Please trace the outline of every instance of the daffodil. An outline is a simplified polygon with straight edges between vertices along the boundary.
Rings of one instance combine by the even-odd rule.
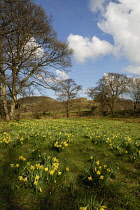
[[[18,178],[21,182],[23,180],[23,176],[18,176]]]
[[[34,183],[34,185],[37,185],[38,183],[39,182],[35,180]]]
[[[39,175],[36,175],[35,178],[35,180],[39,180],[40,176],[39,178]]]
[[[98,210],[104,210],[108,207],[104,206],[100,206],[100,209]]]
[[[63,173],[59,171],[58,170],[58,175],[61,175]]]
[[[102,174],[99,179],[103,180],[104,178],[104,176]]]
[[[87,207],[80,207],[80,210],[87,210]]]
[[[27,161],[26,160],[26,158],[22,157],[24,156],[19,156],[19,160]]]
[[[88,177],[88,180],[91,181],[92,179],[92,177]]]
[[[36,168],[33,166],[31,166],[30,169],[33,170]]]
[[[96,165],[99,165],[101,163],[98,161],[96,161]]]
[[[23,180],[25,183],[27,181],[27,177],[26,176]]]
[[[98,176],[99,175],[102,173],[99,171],[96,172]]]
[[[56,169],[57,167],[58,169],[59,163],[53,163],[53,165]]]
[[[48,171],[48,167],[47,167],[43,169],[46,171]]]
[[[53,170],[51,170],[49,171],[50,175],[53,175],[55,171]]]
[[[59,162],[59,161],[55,156],[53,159],[54,162]]]

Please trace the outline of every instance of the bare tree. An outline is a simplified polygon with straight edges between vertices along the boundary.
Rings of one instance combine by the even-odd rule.
[[[99,80],[97,84],[97,87],[93,88],[89,88],[88,91],[88,96],[92,98],[101,103],[102,108],[109,107],[112,115],[114,112],[114,108],[116,100],[120,97],[119,96],[123,94],[128,91],[128,83],[129,79],[126,75],[122,74],[112,73],[107,73],[109,74],[105,74],[102,79]]]
[[[138,104],[140,104],[140,77],[135,77],[137,78],[130,78],[129,89],[129,94],[132,99],[134,103],[134,109],[137,109]]]
[[[1,95],[2,100],[6,118],[8,120],[14,118],[14,114],[17,103],[17,96],[23,92],[25,88],[26,90],[30,87],[33,86],[37,87],[39,85],[43,87],[47,87],[47,82],[46,78],[54,77],[53,71],[50,70],[53,68],[60,68],[64,69],[71,66],[70,54],[72,54],[72,50],[68,49],[68,45],[58,40],[56,32],[52,29],[50,18],[46,15],[44,11],[41,7],[36,5],[30,0],[1,0],[0,13],[0,56],[0,73]],[[7,102],[8,97],[11,99],[10,111],[8,111],[8,107]]]
[[[100,86],[94,87],[96,88],[92,87],[87,90],[87,95],[95,101],[100,103],[100,106],[102,113],[106,112],[108,108],[108,105],[106,93],[106,89],[104,88],[104,84],[102,83],[100,83]]]
[[[65,101],[66,101],[66,113],[68,119],[70,116],[70,100],[76,98],[79,91],[82,90],[82,86],[81,85],[77,85],[73,79],[68,79],[64,80],[61,80],[59,81],[57,86],[56,89],[56,95],[58,96],[58,100]]]

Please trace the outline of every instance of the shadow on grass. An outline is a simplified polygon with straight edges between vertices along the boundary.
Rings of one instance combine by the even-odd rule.
[[[13,181],[12,175],[9,169],[9,166],[7,162],[4,163],[4,164],[0,166],[0,206],[2,210],[8,210],[15,209],[15,204],[14,206],[13,199],[14,193],[11,187],[11,185]]]

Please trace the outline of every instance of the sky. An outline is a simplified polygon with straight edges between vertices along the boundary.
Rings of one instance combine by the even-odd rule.
[[[88,97],[85,93],[88,88],[96,86],[99,79],[103,77],[105,73],[109,73],[109,72],[129,75],[135,77],[140,75],[140,0],[33,0],[33,2],[40,6],[45,10],[47,15],[53,16],[52,26],[57,33],[59,39],[68,43],[69,47],[72,48],[74,53],[72,57],[72,66],[69,73],[67,74],[57,69],[55,73],[59,76],[57,77],[74,79],[77,85],[82,85],[83,89],[79,96],[82,97]],[[50,97],[55,97],[54,93],[50,91],[45,92]]]

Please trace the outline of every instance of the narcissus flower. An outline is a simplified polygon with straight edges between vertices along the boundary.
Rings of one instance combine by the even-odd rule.
[[[102,179],[103,181],[104,177],[102,174],[99,179]]]
[[[104,210],[108,207],[104,206],[100,206],[100,209],[98,210]]]
[[[39,182],[35,180],[34,183],[34,185],[37,185],[38,183]]]
[[[39,178],[39,175],[36,175],[35,178],[35,180],[39,180],[40,176]]]
[[[17,178],[21,181],[24,179],[22,178],[24,177],[20,176]]]
[[[61,175],[63,173],[59,171],[58,170],[58,175]]]
[[[99,171],[95,172],[99,175],[102,173]]]
[[[87,210],[87,207],[80,207],[80,210]]]
[[[96,165],[99,165],[101,163],[98,161],[96,161]]]
[[[53,175],[55,171],[53,170],[51,170],[49,171],[50,175]]]
[[[88,180],[91,181],[92,179],[92,177],[88,177]]]

